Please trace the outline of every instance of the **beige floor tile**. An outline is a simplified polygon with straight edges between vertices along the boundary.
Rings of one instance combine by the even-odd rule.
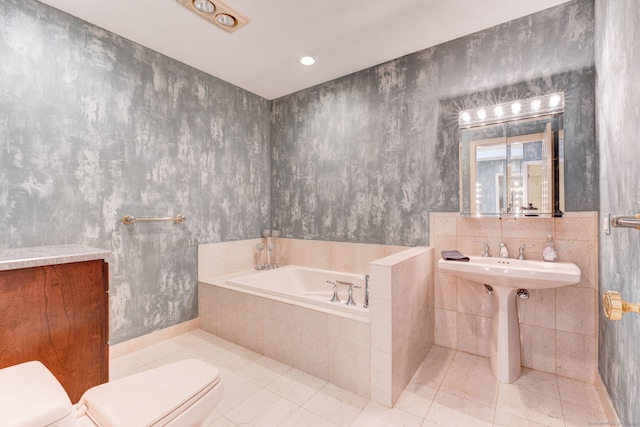
[[[545,424],[536,422],[525,419],[515,415],[496,410],[493,425],[495,427],[543,427],[547,425]]]
[[[500,384],[496,409],[503,412],[518,416],[537,423],[541,423],[550,426],[564,426],[562,407],[559,399],[555,397],[544,394],[533,392],[525,388],[521,388],[512,384]]]
[[[167,340],[130,353],[152,368],[153,368],[165,365],[172,362],[195,357],[195,354],[190,349],[171,340]]]
[[[111,381],[121,378],[143,371],[150,369],[150,367],[132,354],[126,354],[110,361],[109,370],[109,376]]]
[[[468,400],[489,407],[494,408],[496,404],[499,384],[497,380],[475,375],[459,370],[453,368],[449,370],[444,378],[439,390],[450,394],[465,400]]]
[[[209,422],[209,420],[206,424],[202,424],[205,426],[208,427],[237,427],[237,425],[224,417],[220,417],[216,419]]]
[[[594,406],[579,405],[568,402],[562,402],[563,415],[566,427],[597,426],[612,426],[617,425],[616,420],[608,420],[604,411],[600,405]]]
[[[419,417],[404,411],[398,408],[388,408],[374,402],[370,402],[362,411],[350,426],[353,427],[420,427],[424,417]]]
[[[558,387],[558,382],[556,376],[552,374],[525,368],[523,367],[521,375],[517,380],[510,385],[504,385],[505,388],[510,386],[546,395],[558,399],[560,398]]]
[[[266,386],[278,378],[288,370],[292,368],[286,365],[265,356],[263,356],[246,365],[242,368],[236,371],[237,374],[253,382],[262,387]]]
[[[320,416],[309,411],[301,407],[299,407],[296,411],[287,418],[279,427],[336,427],[337,425],[325,419]]]
[[[366,399],[334,385],[327,383],[303,405],[304,408],[340,426],[345,426],[350,424],[359,414],[369,401]]]
[[[451,394],[440,391],[439,390],[433,403],[427,414],[426,419],[446,427],[492,426],[494,414],[494,408],[478,404],[474,402],[463,399]]]
[[[568,402],[584,406],[595,407],[600,407],[601,405],[599,395],[594,385],[585,383],[580,381],[562,377],[558,377],[557,380],[560,399],[564,402]]]
[[[222,400],[216,408],[217,412],[223,415],[235,408],[260,391],[262,389],[252,382],[233,373],[229,372],[220,376],[224,387],[224,395]]]
[[[437,389],[432,388],[414,381],[411,381],[407,386],[396,403],[395,407],[420,417],[424,419],[437,393]]]
[[[222,427],[249,425],[270,427],[275,426],[406,426],[436,427],[475,426],[580,426],[608,422],[594,385],[543,372],[524,368],[521,377],[512,384],[498,383],[491,375],[487,358],[439,346],[433,347],[394,407],[387,408],[299,370],[200,330],[194,330],[184,334],[115,358],[110,361],[111,379],[119,378],[157,366],[191,357],[206,361],[219,368],[225,391],[223,399],[203,425]]]
[[[489,359],[487,358],[467,353],[458,351],[455,355],[451,363],[451,369],[454,369],[465,372],[468,374],[477,376],[493,380],[495,380],[490,370]]]
[[[277,426],[288,418],[299,406],[263,388],[252,396],[228,412],[224,414],[226,418],[238,425],[273,426]]]
[[[327,383],[325,381],[294,368],[292,368],[265,387],[265,388],[297,404],[302,405]]]
[[[456,350],[436,345],[430,351],[423,362],[414,375],[412,381],[437,389],[440,385],[456,353]]]

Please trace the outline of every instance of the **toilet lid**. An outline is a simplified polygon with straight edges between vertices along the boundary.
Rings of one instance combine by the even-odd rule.
[[[62,419],[71,413],[73,409],[72,404],[64,389],[51,372],[40,361],[32,361],[0,369],[0,426],[23,427],[39,427],[51,424]]]
[[[86,413],[99,427],[160,426],[181,414],[199,398],[214,387],[219,381],[219,371],[211,365],[196,359],[188,359],[136,374],[95,387],[85,392],[78,405],[86,405]]]

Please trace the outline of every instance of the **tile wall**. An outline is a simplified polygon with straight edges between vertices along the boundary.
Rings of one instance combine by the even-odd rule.
[[[529,300],[517,300],[520,323],[522,363],[526,367],[594,384],[596,380],[597,344],[597,312],[599,305],[597,290],[597,237],[598,217],[597,212],[566,213],[564,218],[534,219],[461,218],[458,213],[430,213],[431,244],[434,248],[434,264],[440,257],[440,250],[457,249],[469,255],[482,255],[483,247],[476,242],[485,241],[489,243],[492,256],[497,256],[499,242],[503,241],[507,246],[511,257],[517,257],[519,246],[523,243],[536,244],[525,252],[528,259],[542,259],[542,250],[548,234],[553,234],[560,261],[569,261],[578,265],[583,273],[578,285],[546,290],[532,290]],[[435,264],[435,344],[483,356],[488,357],[491,332],[492,297],[486,293],[483,286],[438,271]]]
[[[371,289],[371,399],[389,407],[394,405],[434,344],[434,317],[433,248],[415,247],[372,262],[370,267]]]

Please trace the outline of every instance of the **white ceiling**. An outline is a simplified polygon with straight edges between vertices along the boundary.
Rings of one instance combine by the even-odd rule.
[[[227,4],[245,15],[251,20],[250,24],[230,34],[216,27],[173,0],[39,0],[45,3],[268,99],[273,99],[309,87],[526,15],[563,3],[569,0],[274,0],[225,0]],[[317,58],[315,66],[305,67],[297,63],[297,59],[307,53]]]

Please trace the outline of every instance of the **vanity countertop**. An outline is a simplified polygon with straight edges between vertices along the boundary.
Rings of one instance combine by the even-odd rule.
[[[110,251],[99,249],[77,244],[69,244],[65,245],[60,245],[4,249],[0,250],[0,271],[43,266],[104,259],[108,259],[111,255]]]

